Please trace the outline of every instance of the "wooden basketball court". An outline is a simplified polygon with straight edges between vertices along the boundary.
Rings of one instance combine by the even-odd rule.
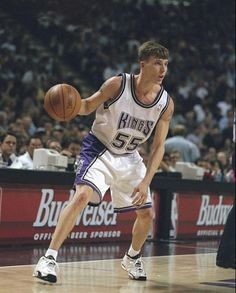
[[[223,269],[216,267],[215,262],[216,253],[203,253],[199,254],[192,254],[144,257],[145,264],[148,280],[144,282],[142,281],[135,281],[128,279],[127,274],[120,266],[120,259],[109,259],[59,263],[60,269],[60,273],[58,283],[52,285],[41,281],[32,277],[33,265],[5,266],[0,268],[0,293],[45,293],[49,292],[62,293],[109,293],[124,293],[132,292],[136,293],[173,292],[185,292],[189,293],[198,292],[235,292],[235,271],[231,269]]]

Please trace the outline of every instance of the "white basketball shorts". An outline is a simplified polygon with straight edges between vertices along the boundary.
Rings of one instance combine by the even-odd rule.
[[[111,196],[115,212],[131,211],[137,208],[132,205],[132,200],[131,196],[134,188],[138,185],[145,176],[146,168],[141,157],[137,151],[131,154],[118,155],[111,153],[94,135],[90,134],[84,139],[79,160],[77,164],[76,176],[75,181],[75,185],[84,184],[91,186],[94,191],[90,205],[98,205],[102,200],[107,190],[110,188]],[[139,208],[147,208],[152,206],[150,190],[148,192],[148,197],[146,203]]]

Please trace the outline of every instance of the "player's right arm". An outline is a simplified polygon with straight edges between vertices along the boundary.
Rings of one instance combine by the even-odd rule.
[[[111,98],[115,97],[119,94],[122,80],[122,76],[115,76],[105,81],[98,91],[96,92],[91,96],[85,99],[81,99],[81,105],[80,109],[78,113],[80,115],[88,115],[93,112],[102,104]]]

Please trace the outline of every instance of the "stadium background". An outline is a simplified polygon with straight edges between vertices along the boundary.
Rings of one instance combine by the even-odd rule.
[[[173,128],[178,122],[187,126],[187,138],[197,144],[201,152],[201,158],[209,162],[218,159],[218,153],[225,156],[221,172],[225,176],[204,178],[215,182],[195,181],[164,177],[153,181],[158,218],[156,228],[168,228],[164,230],[153,231],[153,236],[163,237],[165,241],[147,241],[142,254],[148,259],[150,281],[138,287],[125,282],[126,275],[118,278],[121,264],[117,261],[117,271],[104,274],[108,278],[104,283],[100,269],[104,267],[98,262],[99,269],[86,270],[83,266],[79,272],[76,268],[82,265],[76,262],[84,259],[87,269],[90,264],[88,260],[106,260],[121,259],[128,243],[120,243],[117,235],[113,243],[104,238],[104,244],[76,240],[81,234],[97,230],[101,233],[109,231],[116,232],[112,226],[100,225],[89,227],[82,223],[73,237],[72,245],[64,245],[60,253],[59,262],[75,262],[75,267],[63,265],[64,277],[61,287],[50,287],[50,292],[77,292],[83,283],[86,291],[93,292],[100,287],[103,292],[151,292],[211,292],[222,292],[222,287],[235,288],[235,275],[232,271],[216,268],[215,259],[219,239],[234,197],[234,185],[225,182],[234,182],[234,177],[226,175],[233,170],[230,161],[233,146],[232,133],[235,91],[235,5],[233,0],[161,0],[150,0],[48,1],[2,0],[0,7],[0,132],[9,130],[17,133],[17,156],[26,150],[27,137],[41,134],[45,144],[58,130],[61,137],[84,137],[90,126],[94,116],[78,117],[69,123],[58,123],[50,119],[42,107],[45,92],[54,84],[64,82],[74,85],[84,98],[99,88],[105,79],[120,72],[137,72],[138,65],[136,59],[137,45],[152,38],[170,49],[169,72],[163,84],[175,101],[175,111],[168,137],[173,135]],[[52,208],[68,200],[68,191],[73,180],[73,174],[60,172],[43,172],[37,171],[4,169],[0,168],[0,244],[1,292],[43,292],[45,287],[32,280],[31,271],[38,258],[45,253],[50,236],[53,231],[52,223],[35,227],[36,218],[42,220],[39,212],[45,198],[53,201],[49,218],[55,226],[56,218]],[[131,232],[131,215],[126,215],[121,222],[123,237],[127,240]],[[198,221],[209,207],[210,216],[204,225],[197,225]],[[219,224],[214,217],[220,209]],[[148,144],[141,154],[148,154]],[[21,245],[24,241],[35,246]],[[196,240],[189,242],[189,235]],[[179,242],[177,236],[185,236]],[[109,203],[107,199],[102,207]],[[110,209],[108,215],[113,215]],[[117,280],[124,284],[117,284]]]
[[[210,147],[225,151],[229,158],[232,147],[232,112],[228,114],[227,110],[234,110],[235,80],[235,63],[234,0],[209,0],[199,1],[195,0],[173,1],[142,0],[110,1],[103,0],[97,1],[19,1],[1,1],[0,16],[1,27],[0,35],[0,130],[10,129],[16,132],[23,141],[29,134],[22,123],[21,117],[30,116],[32,120],[31,128],[35,130],[40,127],[48,128],[50,124],[55,125],[55,121],[50,120],[42,108],[43,98],[46,90],[52,85],[63,82],[73,84],[84,98],[99,88],[105,79],[120,72],[136,72],[138,67],[136,58],[137,46],[147,40],[154,39],[170,49],[169,72],[163,84],[175,101],[175,113],[171,127],[180,122],[187,125],[189,138],[199,145],[202,156],[206,156]],[[77,117],[72,123],[62,123],[63,130],[68,131],[69,125],[79,124],[80,129],[88,129],[93,117]],[[18,153],[22,151],[18,146]]]

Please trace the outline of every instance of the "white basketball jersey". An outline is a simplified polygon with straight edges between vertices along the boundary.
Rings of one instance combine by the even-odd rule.
[[[169,96],[162,86],[160,91],[153,102],[150,104],[145,104],[141,103],[135,93],[134,86],[134,74],[122,74],[122,81],[121,90],[118,96],[107,101],[103,104],[99,106],[96,112],[96,116],[92,128],[92,132],[112,153],[119,154],[131,153],[135,151],[138,145],[146,141],[151,134],[161,116],[167,109],[169,102]]]

